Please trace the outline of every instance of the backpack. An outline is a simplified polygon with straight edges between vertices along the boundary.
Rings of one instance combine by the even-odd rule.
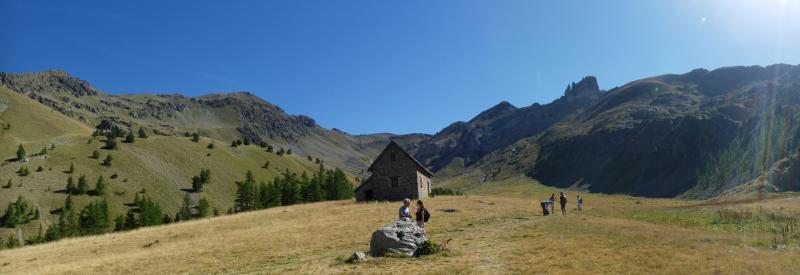
[[[427,209],[423,209],[423,220],[426,224],[427,223],[431,216],[429,211]]]

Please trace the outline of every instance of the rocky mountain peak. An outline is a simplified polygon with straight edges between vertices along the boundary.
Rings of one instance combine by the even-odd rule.
[[[586,76],[581,80],[577,83],[574,82],[568,85],[564,93],[564,97],[569,100],[587,95],[591,95],[600,92],[596,77],[592,76]]]
[[[84,96],[93,96],[98,94],[99,92],[87,82],[77,78],[61,70],[51,70],[36,73],[20,74],[0,73],[0,84],[4,85],[9,88],[27,95],[36,94],[42,92],[55,90],[70,93],[77,97]]]

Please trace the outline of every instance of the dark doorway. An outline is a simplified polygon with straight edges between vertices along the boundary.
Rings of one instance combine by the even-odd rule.
[[[374,199],[373,194],[373,190],[365,190],[365,200],[370,201]]]

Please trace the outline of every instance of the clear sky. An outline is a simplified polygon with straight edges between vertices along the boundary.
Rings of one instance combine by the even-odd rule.
[[[338,128],[354,134],[381,132],[407,133],[414,132],[433,133],[457,120],[466,120],[503,100],[518,106],[549,102],[559,97],[567,84],[588,75],[597,75],[601,88],[609,89],[639,78],[666,73],[682,73],[698,67],[711,69],[731,65],[766,65],[776,63],[800,64],[800,4],[798,0],[708,1],[459,1],[305,1],[20,1],[0,0],[0,71],[19,72],[61,69],[88,81],[101,90],[113,93],[177,93],[199,95],[213,92],[250,91],[292,113],[309,115],[325,128]]]

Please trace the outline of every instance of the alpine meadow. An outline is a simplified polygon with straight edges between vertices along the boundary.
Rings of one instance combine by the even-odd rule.
[[[0,239],[0,274],[797,274],[800,251],[800,64],[800,4],[793,1],[576,1],[553,3],[520,1],[364,2],[173,2],[111,3],[93,0],[70,3],[0,1]]]

